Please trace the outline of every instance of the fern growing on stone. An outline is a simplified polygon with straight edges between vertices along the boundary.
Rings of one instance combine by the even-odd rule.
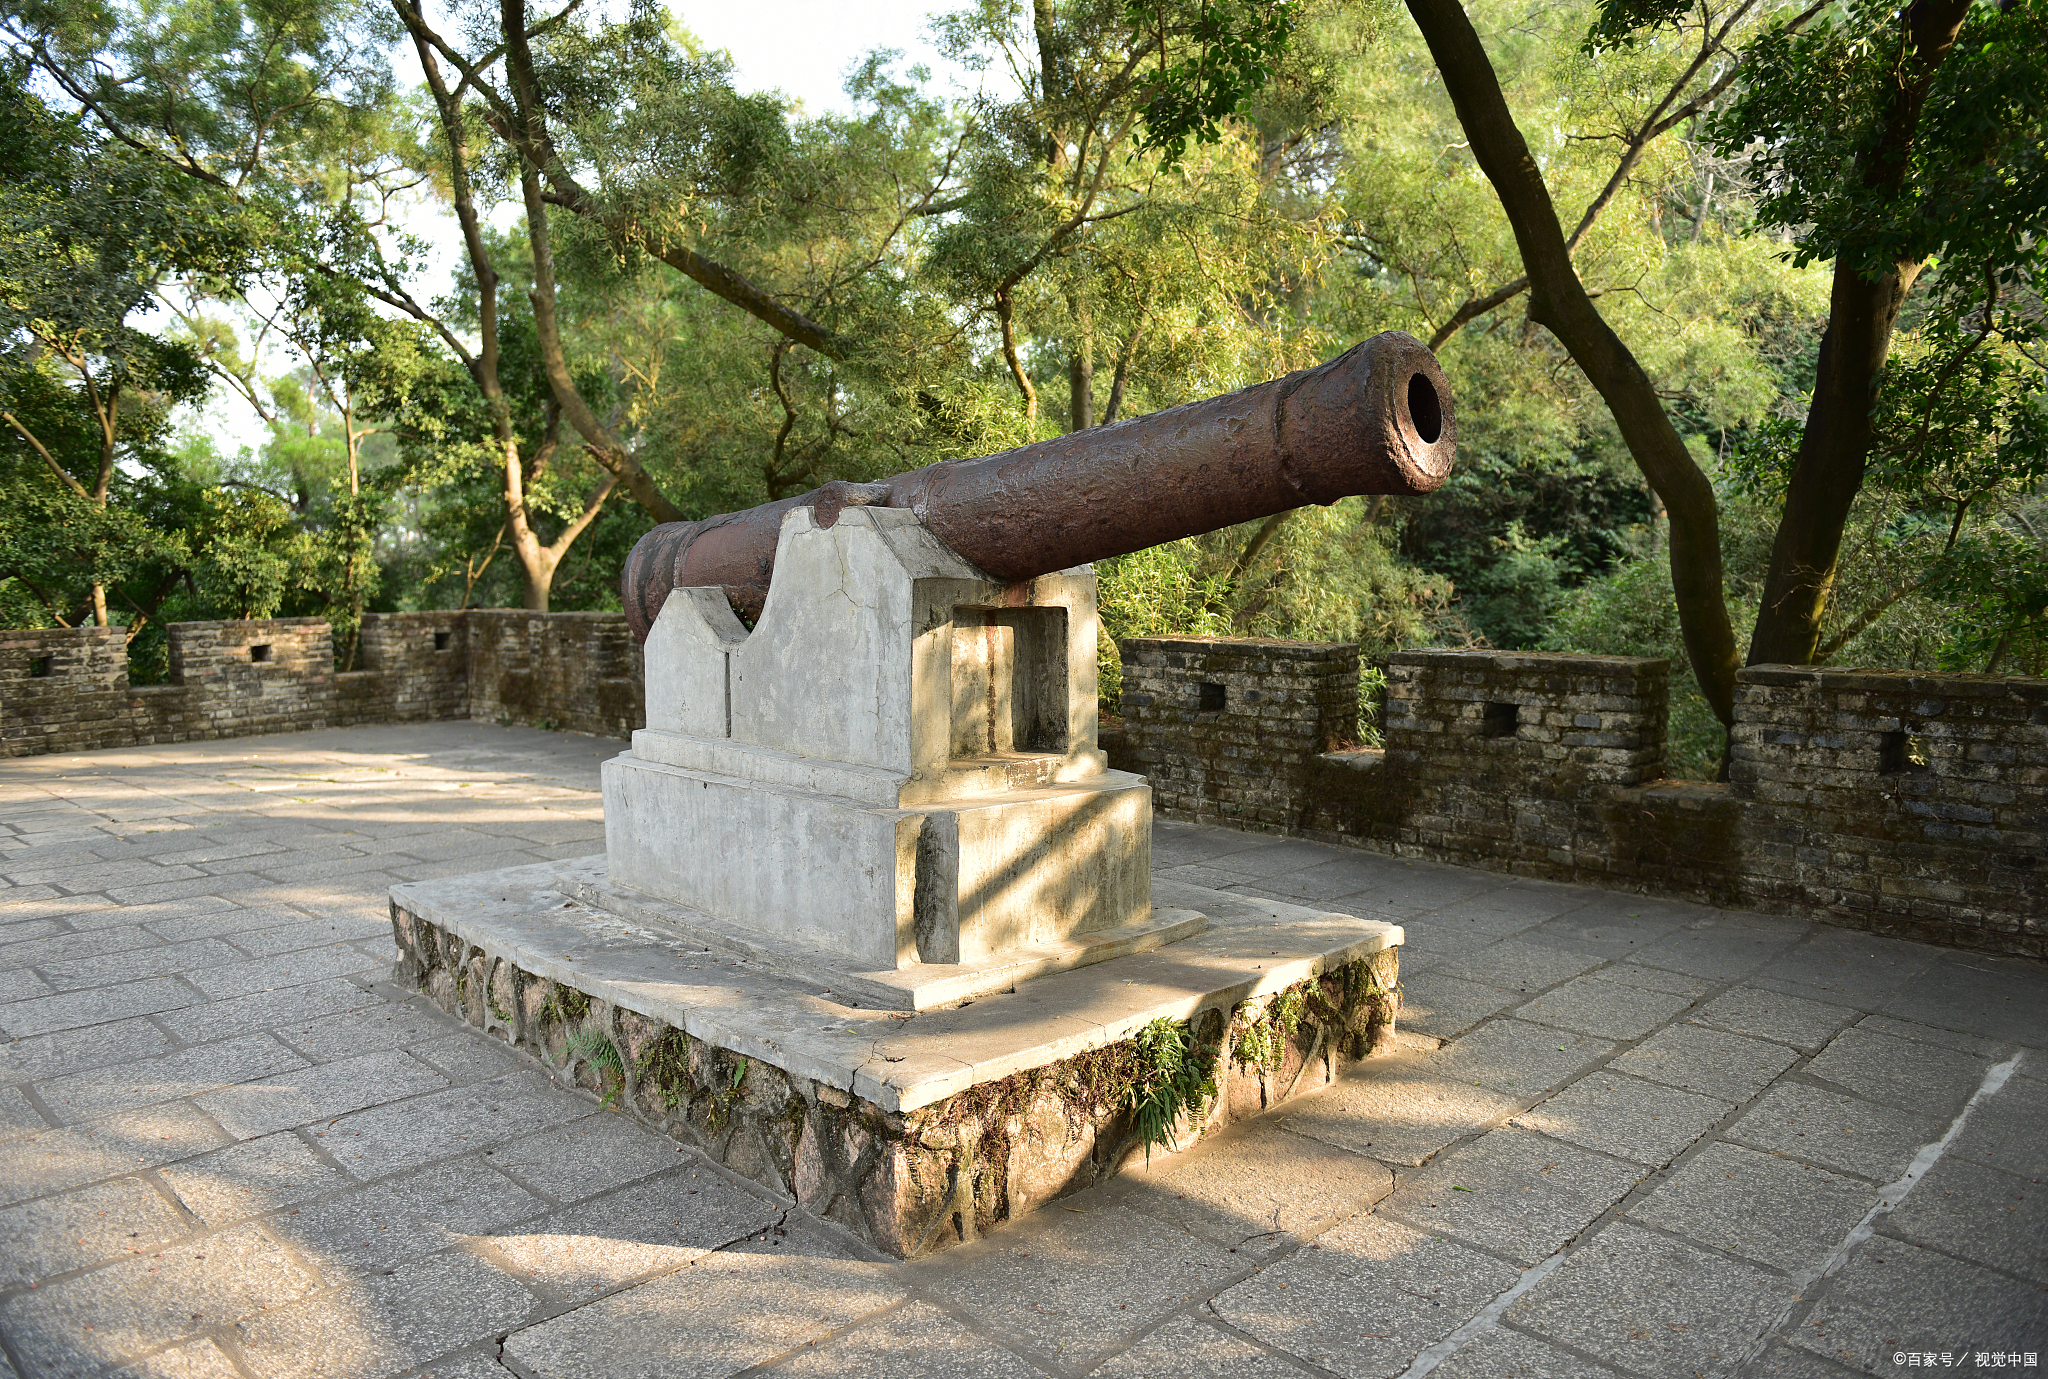
[[[579,1060],[586,1062],[594,1069],[609,1075],[614,1084],[602,1094],[601,1105],[610,1106],[617,1099],[624,1086],[625,1072],[623,1060],[614,1042],[602,1031],[586,1029],[569,1036],[566,1047],[571,1067]]]
[[[1175,1149],[1172,1128],[1184,1113],[1199,1121],[1216,1089],[1214,1073],[1215,1050],[1199,1042],[1189,1024],[1162,1017],[1139,1030],[1131,1039],[1135,1056],[1126,1098],[1148,1158],[1155,1145]]]

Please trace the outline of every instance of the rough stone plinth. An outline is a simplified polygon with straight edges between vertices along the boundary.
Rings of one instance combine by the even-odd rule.
[[[1202,1121],[1179,1126],[1177,1143],[1327,1083],[1391,1038],[1398,1001],[1399,926],[1171,882],[1154,883],[1160,905],[1206,915],[1207,931],[1167,947],[1053,975],[951,1009],[915,1014],[872,1006],[764,963],[711,949],[655,924],[606,912],[564,894],[603,872],[602,856],[396,887],[391,907],[402,972],[447,1011],[516,1045],[528,1047],[641,1118],[900,1258],[967,1240],[1050,1199],[1093,1185],[1145,1151],[1126,1100],[1133,1036],[1160,1019],[1183,1023],[1218,1063],[1218,1092]]]

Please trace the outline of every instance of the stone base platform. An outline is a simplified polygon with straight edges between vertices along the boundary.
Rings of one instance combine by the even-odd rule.
[[[541,1056],[555,1072],[886,1252],[907,1259],[943,1249],[1112,1175],[1135,1156],[1184,1147],[1205,1132],[1323,1086],[1391,1039],[1398,1006],[1399,926],[1155,879],[1154,906],[1205,917],[1207,930],[1166,946],[1048,975],[938,1011],[892,1010],[578,898],[604,870],[600,856],[394,887],[391,905],[401,973],[453,1015]],[[1145,1146],[1133,1106],[1161,1074],[1160,1037],[1190,1046],[1214,1078],[1202,1115],[1181,1117],[1170,1145]]]

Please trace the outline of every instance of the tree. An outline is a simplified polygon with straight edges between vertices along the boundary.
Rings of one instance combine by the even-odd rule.
[[[1584,44],[1589,59],[1641,49],[1664,27],[1689,27],[1697,39],[1692,60],[1624,133],[1622,158],[1570,237],[1565,236],[1545,174],[1515,119],[1472,19],[1455,0],[1408,0],[1468,140],[1512,227],[1524,275],[1461,306],[1436,339],[1526,291],[1529,318],[1552,332],[1597,390],[1669,518],[1671,576],[1688,659],[1717,718],[1730,722],[1736,653],[1726,608],[1717,495],[1688,450],[1650,374],[1601,313],[1573,261],[1575,249],[1655,140],[1731,95],[1729,108],[1709,121],[1717,152],[1753,158],[1769,190],[1761,210],[1765,224],[1796,225],[1795,257],[1835,260],[1834,288],[1810,406],[1752,637],[1750,660],[1811,661],[1834,584],[1843,527],[1878,439],[1873,414],[1898,313],[1927,259],[1945,251],[1981,268],[1987,324],[1999,282],[2022,283],[2032,271],[2047,197],[2040,162],[2043,98],[2041,5],[1922,0],[1901,11],[1784,12],[1738,47],[1739,27],[1757,8],[1746,1],[1718,11],[1683,0],[1605,0]],[[1816,90],[1843,91],[1844,103],[1814,101]],[[1250,82],[1225,95],[1248,101]]]
[[[1509,109],[1490,60],[1469,18],[1456,0],[1409,0],[1408,10],[1425,38],[1478,163],[1500,197],[1524,265],[1531,320],[1550,329],[1599,392],[1637,463],[1668,514],[1670,569],[1689,663],[1718,719],[1732,723],[1736,649],[1723,597],[1724,584],[1716,494],[1673,424],[1650,376],[1595,306],[1572,261],[1573,249],[1605,201],[1595,200],[1571,240],[1567,240],[1542,173]],[[1659,110],[1668,110],[1703,71],[1730,27],[1702,10],[1703,60],[1688,70]],[[1617,188],[1657,126],[1646,122],[1608,184]],[[1694,95],[1694,111],[1705,104]]]
[[[0,416],[16,460],[9,477],[6,573],[32,591],[54,622],[110,625],[109,591],[157,557],[175,551],[175,538],[153,530],[120,499],[134,499],[138,476],[122,466],[146,468],[163,451],[171,408],[204,392],[204,373],[189,348],[130,326],[128,317],[150,297],[161,265],[218,256],[232,249],[157,170],[95,140],[29,92],[18,66],[0,73],[0,389]],[[126,596],[142,625],[169,590],[161,578],[152,591]],[[74,609],[66,587],[81,584],[84,597]]]
[[[1328,342],[1319,332],[1296,330],[1282,304],[1318,257],[1315,198],[1290,206],[1280,188],[1300,132],[1316,122],[1314,92],[1264,130],[1238,130],[1226,138],[1194,109],[1177,113],[1190,129],[1213,135],[1203,144],[1146,124],[1184,89],[1178,78],[1205,43],[1232,45],[1239,30],[1211,3],[1144,5],[1142,25],[1117,0],[1036,0],[1030,5],[987,2],[944,18],[940,27],[947,53],[970,68],[1000,65],[1019,92],[1015,100],[977,104],[964,133],[962,190],[931,237],[929,270],[953,300],[973,304],[991,327],[992,345],[1020,400],[1027,432],[1037,428],[1045,385],[1064,393],[1065,428],[1073,431],[1114,419],[1134,406],[1149,375],[1152,405],[1164,405],[1310,363]],[[1098,407],[1098,359],[1110,375],[1107,396]]]
[[[1835,583],[1844,525],[1882,438],[1883,414],[1901,392],[1922,397],[1919,456],[1897,458],[1922,467],[1937,452],[1925,445],[1935,414],[1970,377],[1963,364],[1995,335],[2025,343],[2039,326],[2016,317],[2001,296],[2030,296],[2048,216],[2048,172],[2039,153],[2048,135],[2048,7],[2035,0],[1917,0],[1901,10],[1851,9],[1798,34],[1775,28],[1753,44],[1741,97],[1713,126],[1723,149],[1755,149],[1758,173],[1769,190],[1759,211],[1764,223],[1792,227],[1796,259],[1834,262],[1830,309],[1812,400],[1795,457],[1750,650],[1750,663],[1812,661]],[[1982,317],[1973,339],[1928,374],[1885,376],[1900,312],[1928,264],[1938,257],[1948,264],[1936,309],[1951,336],[1966,317]],[[1617,8],[1617,21],[1641,25],[1657,16]],[[2024,460],[2038,482],[2042,461],[2037,450]],[[1834,96],[1823,108],[1811,95],[1824,88]]]
[[[112,141],[206,189],[251,239],[252,268],[270,277],[274,299],[299,300],[315,333],[333,348],[341,322],[366,331],[374,319],[365,302],[425,326],[462,365],[479,395],[501,480],[500,497],[529,607],[545,608],[561,556],[597,517],[618,479],[599,470],[576,513],[544,520],[528,492],[571,460],[561,454],[558,423],[515,433],[499,369],[498,271],[481,233],[474,177],[473,123],[443,82],[433,125],[415,128],[391,81],[386,54],[402,30],[386,8],[347,0],[299,0],[280,6],[232,7],[226,19],[216,8],[174,5],[143,16],[50,0],[20,6],[8,23],[15,45]],[[445,303],[423,303],[411,287],[425,246],[395,230],[391,209],[426,185],[446,187],[463,225],[475,292]]]
[[[1796,241],[1801,259],[1834,258],[1834,284],[1813,394],[1751,641],[1749,661],[1811,662],[1835,577],[1843,529],[1875,443],[1872,415],[1899,310],[1928,256],[1954,243],[1983,255],[1991,278],[2022,273],[2034,254],[2028,234],[2047,202],[2036,157],[2044,105],[2039,71],[2040,5],[1998,9],[1961,0],[1921,0],[1902,12],[1816,18],[1813,10],[1765,30],[1742,55],[1740,95],[1713,128],[1722,153],[1756,147],[1760,173],[1775,190],[1761,209],[1765,222],[1812,224]],[[1502,198],[1531,281],[1531,316],[1557,334],[1603,395],[1671,516],[1673,581],[1690,657],[1717,715],[1727,722],[1732,670],[1713,491],[1683,451],[1647,375],[1600,318],[1576,275],[1540,173],[1506,106],[1475,30],[1453,0],[1411,0],[1410,10],[1431,47],[1479,161]],[[1589,42],[1628,38],[1684,12],[1666,4],[1607,4]],[[1967,19],[1975,25],[1967,59],[1949,65]],[[1845,92],[1848,105],[1820,107],[1811,98],[1818,89]]]

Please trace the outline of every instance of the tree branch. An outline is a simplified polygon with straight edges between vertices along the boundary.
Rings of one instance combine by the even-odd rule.
[[[684,520],[684,514],[670,501],[620,439],[596,415],[577,387],[567,365],[556,309],[556,280],[548,212],[541,198],[540,178],[533,165],[522,156],[518,178],[527,213],[527,233],[533,256],[534,286],[529,295],[544,372],[553,398],[599,464],[625,487],[658,524]],[[536,81],[524,23],[524,0],[502,0],[506,58],[521,135],[529,134],[538,118]],[[530,146],[532,141],[524,136],[514,145],[519,150]]]
[[[1128,375],[1133,362],[1146,321],[1146,307],[1141,299],[1136,319],[1113,368],[1111,389],[1100,424],[1107,425],[1116,420],[1121,411]]]
[[[4,419],[38,454],[53,474],[78,497],[91,502],[90,496],[82,485],[57,462],[39,439],[10,411],[0,411],[0,419]]]
[[[556,563],[597,517],[619,481],[616,475],[607,473],[587,500],[582,513],[564,528],[555,541],[546,546],[546,552]]]
[[[1551,330],[1602,396],[1640,469],[1665,503],[1671,526],[1670,568],[1687,655],[1709,704],[1724,725],[1732,722],[1736,650],[1724,600],[1717,503],[1712,487],[1685,448],[1639,362],[1600,315],[1578,277],[1544,178],[1509,110],[1485,48],[1458,0],[1408,0],[1408,8],[1425,38],[1477,161],[1493,186],[1512,227],[1530,286],[1531,319]]]
[[[1265,546],[1277,532],[1294,510],[1290,509],[1269,516],[1263,521],[1232,563],[1225,577],[1226,582],[1234,586],[1251,567]]]
[[[1427,346],[1433,351],[1440,349],[1456,332],[1471,321],[1512,299],[1528,289],[1529,279],[1524,275],[1482,297],[1470,299],[1461,305],[1446,323],[1433,334]]]
[[[1004,358],[1025,402],[1026,423],[1035,422],[1038,402],[1036,390],[1024,368],[1018,351],[1014,326],[1013,302],[1007,288],[996,293],[995,302],[1001,333],[1001,341]]]
[[[1924,583],[1924,578],[1913,581],[1888,594],[1877,603],[1863,610],[1831,638],[1817,648],[1813,664],[1826,664],[1851,641],[1875,622],[1901,600],[1920,589]]]
[[[740,274],[684,246],[669,244],[666,239],[632,223],[624,213],[607,210],[569,171],[538,116],[529,121],[486,80],[477,64],[469,62],[427,25],[415,5],[393,0],[394,7],[420,47],[439,53],[462,75],[464,86],[475,88],[495,113],[494,129],[543,176],[551,193],[543,199],[603,226],[789,338],[833,359],[844,359],[849,344],[819,323],[780,302]],[[500,45],[508,54],[514,46],[527,46],[523,37]]]

